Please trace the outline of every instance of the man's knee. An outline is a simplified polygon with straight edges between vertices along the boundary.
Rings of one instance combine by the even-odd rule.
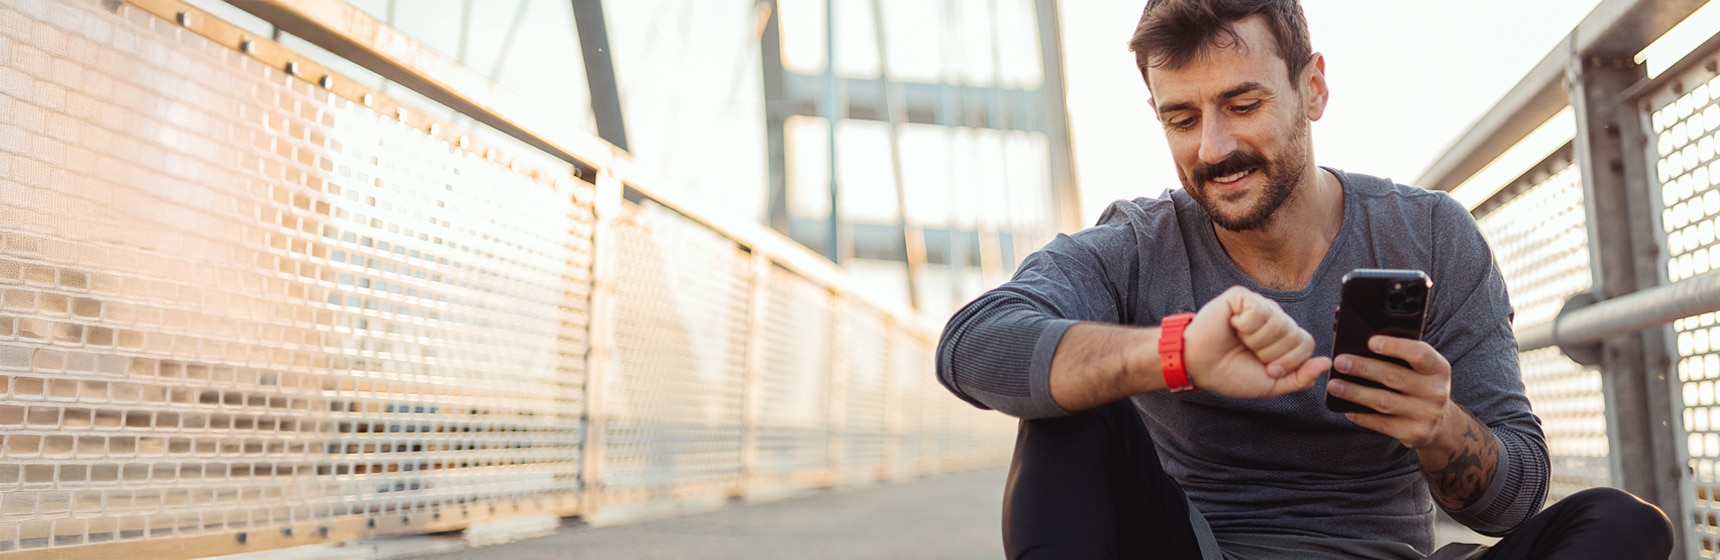
[[[1018,428],[1018,440],[1033,437],[1038,445],[1051,445],[1063,448],[1085,448],[1097,450],[1111,443],[1113,438],[1126,436],[1132,427],[1126,423],[1139,421],[1132,403],[1125,399],[1066,416],[1021,421]]]
[[[1660,557],[1670,554],[1673,544],[1673,528],[1669,519],[1661,509],[1627,492],[1612,488],[1592,488],[1571,495],[1560,501],[1583,511],[1582,515],[1599,521],[1599,525],[1622,536],[1627,535],[1641,539],[1644,544],[1654,550],[1662,551]]]

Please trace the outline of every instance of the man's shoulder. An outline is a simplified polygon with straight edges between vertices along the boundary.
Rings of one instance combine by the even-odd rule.
[[[1468,214],[1461,204],[1444,191],[1430,190],[1380,177],[1328,168],[1342,179],[1349,194],[1356,195],[1365,212],[1389,208],[1398,211],[1408,210],[1440,220],[1448,219],[1455,214]]]
[[[1054,241],[1053,246],[1069,243],[1103,255],[1131,255],[1144,248],[1163,250],[1183,245],[1181,224],[1188,209],[1178,207],[1194,203],[1185,196],[1175,196],[1169,191],[1156,198],[1137,198],[1112,202],[1093,225],[1066,236],[1059,236],[1061,243]]]
[[[1435,191],[1397,182],[1389,178],[1375,176],[1361,173],[1345,171],[1333,168],[1327,168],[1339,177],[1345,185],[1348,192],[1357,194],[1366,199],[1375,199],[1391,201],[1396,200],[1420,204],[1437,204],[1440,198],[1450,198],[1443,191]]]
[[[1181,216],[1191,211],[1198,211],[1192,199],[1173,188],[1154,198],[1141,197],[1114,201],[1104,210],[1095,224],[1083,231],[1114,231],[1124,229],[1137,232],[1175,231],[1182,220]]]

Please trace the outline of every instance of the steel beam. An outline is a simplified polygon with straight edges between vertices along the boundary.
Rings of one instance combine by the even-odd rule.
[[[1077,179],[1073,164],[1072,147],[1065,96],[1065,78],[1062,65],[1063,58],[1058,7],[1058,0],[1036,0],[1035,4],[1043,69],[1044,111],[1048,118],[1045,129],[1050,150],[1049,161],[1055,228],[1060,231],[1074,231],[1082,228]]]
[[[906,204],[902,150],[900,145],[901,125],[906,119],[905,109],[899,100],[900,96],[892,85],[883,21],[882,0],[872,0],[873,31],[878,59],[881,82],[884,87],[882,98],[882,108],[888,120],[888,142],[891,159],[892,182],[898,214],[898,226],[902,232],[906,259],[906,286],[910,307],[917,312],[923,308],[919,282],[924,276],[926,247],[923,238],[923,232],[911,217]]]
[[[1035,109],[1046,104],[1044,91],[1037,89],[965,85],[960,83],[960,76],[948,76],[938,83],[890,81],[889,85],[895,89],[905,110],[905,123],[953,126],[1048,133],[1047,118]],[[837,76],[835,85],[844,95],[846,118],[857,120],[888,121],[881,109],[885,81],[878,78]],[[787,70],[783,73],[785,102],[788,114],[821,117],[826,76],[804,74]],[[1001,96],[1002,118],[996,118],[992,113],[973,109],[990,105],[992,96]],[[951,90],[962,102],[952,107],[944,103],[944,95]]]
[[[623,150],[628,150],[623,114],[607,34],[607,28],[601,0],[572,0],[576,29],[587,78],[591,105],[600,138]]]
[[[839,168],[837,138],[838,124],[844,117],[844,89],[838,87],[838,80],[834,67],[837,61],[835,36],[837,27],[834,11],[836,7],[835,0],[825,0],[825,53],[826,57],[823,76],[824,86],[822,91],[823,99],[819,105],[820,111],[826,122],[828,137],[827,154],[829,213],[826,226],[823,255],[832,262],[840,264],[844,256],[841,228]]]
[[[959,118],[964,112],[959,70],[961,45],[956,34],[948,29],[958,16],[953,0],[942,0],[941,5],[946,30],[940,34],[942,59],[936,116],[939,124],[952,133],[960,124]],[[944,262],[947,266],[947,286],[950,302],[961,302],[968,296],[961,281],[966,268],[965,263],[966,259],[957,257],[966,247],[958,243],[958,235],[946,234],[941,245],[944,250]],[[960,178],[954,158],[953,133],[951,137],[951,162],[946,168],[948,185],[952,193]],[[946,231],[958,228],[958,205],[951,203],[946,220]],[[954,194],[948,194],[945,198],[954,201]],[[987,90],[995,94],[996,90]]]
[[[1573,57],[1568,68],[1569,97],[1578,123],[1574,145],[1583,183],[1594,295],[1603,300],[1628,297],[1663,283],[1662,260],[1655,203],[1648,195],[1651,172],[1647,157],[1644,116],[1626,96],[1626,91],[1646,75],[1642,67],[1617,54]],[[1665,323],[1638,330],[1614,330],[1601,341],[1602,391],[1605,402],[1613,479],[1620,487],[1661,507],[1672,519],[1687,520],[1683,482],[1685,473],[1678,447],[1678,417],[1669,398],[1674,392],[1668,376],[1674,362]],[[1675,533],[1688,549],[1685,523],[1676,523]],[[1567,326],[1555,325],[1555,333]]]
[[[979,217],[974,226],[980,233],[979,242],[975,248],[980,256],[982,283],[989,285],[998,282],[997,278],[1002,268],[1000,261],[999,233],[994,221]],[[1000,32],[992,32],[988,44],[991,54],[993,77],[989,90],[993,93],[985,107],[989,120],[1008,128],[1010,123],[1001,84],[1004,74],[1003,56],[1000,46]],[[1011,184],[1024,178],[1011,178],[1006,171],[1000,175],[1001,182],[995,185],[977,184],[978,189],[983,197],[987,188],[994,189],[995,195],[1001,199],[1004,212],[1003,218],[1013,224],[1017,214],[1011,203]],[[997,29],[1001,30],[997,17],[997,2],[988,4],[989,20]],[[1048,143],[1048,162],[1055,159],[1061,148],[1058,144]],[[1053,178],[1046,183],[1055,189],[1058,183]],[[1001,157],[1007,160],[1007,151]],[[962,301],[958,294],[956,302]],[[1007,143],[1001,148],[1007,150]]]
[[[769,15],[760,36],[760,46],[766,125],[766,151],[768,175],[766,221],[768,227],[786,235],[790,230],[787,202],[786,177],[786,141],[785,132],[786,120],[793,110],[788,100],[784,83],[785,73],[782,58],[778,0],[764,0]]]

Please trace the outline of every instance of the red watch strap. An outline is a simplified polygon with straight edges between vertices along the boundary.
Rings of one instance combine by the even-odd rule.
[[[1185,392],[1198,390],[1189,379],[1183,358],[1184,342],[1184,330],[1194,317],[1193,312],[1182,312],[1165,317],[1161,323],[1158,343],[1161,370],[1167,387],[1171,392]]]

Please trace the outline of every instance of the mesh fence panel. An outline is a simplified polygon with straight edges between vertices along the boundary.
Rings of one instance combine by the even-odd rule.
[[[427,518],[457,529],[463,520],[533,511],[589,513],[593,493],[673,505],[699,487],[732,495],[770,487],[800,488],[997,464],[1008,455],[1012,421],[968,408],[938,386],[932,373],[932,339],[871,305],[761,257],[705,224],[655,203],[611,200],[563,166],[529,171],[406,124],[405,112],[385,115],[269,65],[233,44],[214,42],[139,6],[92,0],[0,3],[0,254],[0,552],[25,549],[172,539],[308,523],[353,522],[370,534],[428,531]],[[587,392],[602,400],[600,422],[588,415]],[[596,219],[600,199],[620,209]]]
[[[627,202],[612,228],[616,259],[616,353],[618,366],[606,383],[605,406],[608,413],[604,476],[605,489],[625,492],[637,488],[656,488],[700,482],[738,481],[741,475],[743,405],[752,272],[749,258],[734,242],[670,210],[648,203],[644,207]]]
[[[816,476],[830,467],[830,427],[833,411],[829,410],[831,381],[828,373],[835,353],[833,297],[827,290],[777,267],[768,274],[768,298],[765,329],[765,363],[760,381],[760,402],[756,474],[766,479],[781,479],[799,476]]]
[[[846,478],[851,481],[878,480],[885,472],[885,457],[888,434],[886,428],[886,394],[890,363],[886,321],[882,315],[851,306],[844,315],[848,339],[847,352],[846,384],[843,389],[842,467]]]
[[[1720,80],[1712,71],[1696,70],[1681,83],[1695,83],[1695,88],[1664,91],[1653,97],[1653,108],[1648,117],[1649,139],[1655,146],[1655,169],[1662,206],[1661,222],[1666,234],[1668,279],[1676,283],[1720,266],[1720,244],[1715,243],[1716,220],[1720,220],[1720,191],[1714,188],[1720,180],[1720,162],[1715,161],[1716,134],[1720,134],[1720,106],[1714,103],[1713,92],[1720,92]],[[1687,439],[1688,465],[1695,492],[1694,513],[1687,528],[1699,543],[1702,557],[1713,558],[1720,547],[1720,504],[1716,503],[1720,480],[1716,480],[1715,464],[1720,455],[1720,408],[1714,396],[1715,379],[1720,377],[1720,334],[1713,312],[1676,320],[1672,323],[1679,359],[1676,369],[1682,392],[1673,399],[1681,404],[1682,427]]]
[[[583,299],[561,287],[587,278],[591,239],[571,234],[590,213],[572,203],[571,192],[450,149],[446,144],[176,29],[153,15],[128,9],[124,20],[91,3],[0,6],[0,19],[28,24],[29,41],[11,40],[5,83],[32,86],[5,90],[5,218],[0,220],[0,373],[6,393],[0,404],[0,550],[164,537],[352,516],[449,510],[509,497],[571,495],[577,484],[581,400]]]
[[[1591,290],[1591,278],[1585,212],[1579,168],[1568,164],[1478,219],[1478,224],[1494,250],[1514,305],[1516,327],[1520,329],[1552,322],[1568,297]],[[1557,500],[1583,489],[1611,484],[1606,420],[1599,369],[1578,364],[1565,357],[1556,347],[1520,353],[1519,364],[1528,395],[1546,433],[1553,469],[1549,499]]]
[[[934,376],[926,375],[918,379],[919,391],[929,397],[920,399],[920,412],[919,469],[923,472],[937,472],[945,468],[946,460],[955,451],[951,443],[952,431],[951,412],[955,410],[958,401],[943,398],[933,391],[942,390]],[[928,354],[919,356],[923,363],[929,364],[936,357]],[[959,406],[969,406],[963,403]]]
[[[890,334],[890,356],[892,373],[887,383],[890,401],[887,421],[890,426],[890,440],[887,444],[887,454],[891,459],[887,469],[891,477],[910,476],[921,472],[921,441],[924,437],[922,399],[941,398],[941,394],[921,392],[928,371],[923,367],[929,363],[924,360],[925,345],[910,332],[900,330]]]

